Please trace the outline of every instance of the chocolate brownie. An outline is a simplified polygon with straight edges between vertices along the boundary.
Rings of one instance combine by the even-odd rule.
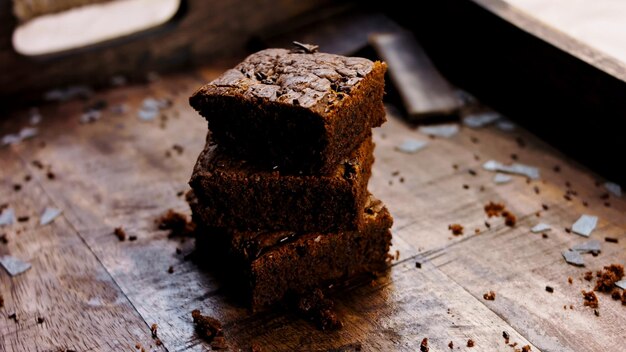
[[[196,244],[201,254],[219,253],[226,256],[228,270],[240,271],[240,275],[233,272],[232,277],[236,277],[246,289],[253,310],[258,310],[277,302],[289,295],[302,295],[320,286],[339,282],[367,273],[375,274],[386,270],[386,261],[391,239],[391,228],[393,220],[385,206],[378,200],[369,195],[367,205],[360,211],[365,223],[360,230],[331,233],[299,233],[283,231],[277,232],[254,232],[211,229],[204,229],[197,232]],[[212,216],[205,211],[206,207],[190,192],[187,197],[195,219],[200,225]]]
[[[278,170],[266,170],[250,163],[230,156],[223,152],[220,146],[215,145],[209,140],[204,150],[200,155],[194,169],[190,182],[192,188],[200,199],[208,215],[205,225],[214,227],[256,231],[277,230],[302,231],[300,232],[347,230],[358,228],[362,221],[361,213],[367,197],[367,184],[371,174],[374,145],[370,135],[350,156],[336,165],[332,173],[327,175],[284,175]]]
[[[199,89],[190,98],[190,105],[207,119],[215,141],[233,155],[270,168],[275,167],[284,172],[316,174],[333,172],[337,164],[344,159],[369,136],[371,128],[379,126],[386,121],[383,103],[385,63],[373,62],[367,59],[306,51],[302,52],[279,49],[267,49],[251,55],[235,67]]]

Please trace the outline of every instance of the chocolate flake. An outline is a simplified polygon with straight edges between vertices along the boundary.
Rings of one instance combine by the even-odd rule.
[[[50,223],[57,217],[62,213],[62,211],[58,209],[50,207],[46,207],[43,213],[40,218],[40,225],[44,226]]]
[[[517,163],[514,163],[510,165],[506,165],[494,160],[489,160],[483,164],[483,168],[488,171],[497,171],[511,174],[522,175],[535,180],[540,178],[539,168]]]
[[[622,289],[626,290],[626,279],[625,279],[615,282],[615,286],[616,286]]]
[[[530,230],[534,233],[540,233],[551,230],[551,226],[547,224],[543,223],[540,223],[536,225]]]
[[[413,154],[427,146],[428,142],[409,138],[410,139],[405,139],[401,144],[395,147],[395,149],[401,152],[409,154]]]
[[[545,289],[547,292],[552,293],[554,292],[554,288],[550,286],[546,286]]]
[[[503,173],[498,173],[500,172],[496,173],[493,179],[493,182],[497,184],[504,184],[510,182],[512,179],[512,177]]]
[[[16,221],[15,214],[13,208],[8,207],[3,209],[2,209],[0,213],[0,226],[5,226],[14,224]]]
[[[463,124],[471,128],[478,128],[486,126],[491,124],[495,122],[502,117],[501,115],[495,112],[491,111],[481,112],[472,114],[467,116],[462,120]]]
[[[2,137],[0,141],[0,145],[11,145],[19,143],[24,140],[36,136],[38,132],[37,128],[30,127],[26,127],[21,129],[18,133],[14,134],[8,134]]]
[[[0,263],[11,276],[15,276],[20,274],[26,271],[31,268],[31,264],[23,261],[15,257],[7,255],[3,255],[5,256],[0,257]]]
[[[622,196],[622,192],[621,187],[619,184],[612,182],[605,182],[604,185],[605,188],[611,193],[617,197],[621,197]]]
[[[459,132],[459,126],[456,124],[440,124],[442,125],[426,126],[421,126],[419,129],[420,132],[430,136],[434,136],[447,138],[451,137],[455,135]]]
[[[613,243],[617,243],[619,242],[617,238],[609,237],[605,237],[605,241],[608,242]]]
[[[601,244],[599,240],[591,240],[586,242],[580,243],[572,247],[571,249],[576,251],[580,253],[599,253],[601,250]]]
[[[580,253],[576,251],[567,249],[569,250],[562,251],[562,255],[566,262],[572,265],[577,266],[583,266],[585,265],[584,260]]]
[[[596,227],[598,218],[594,216],[584,214],[572,225],[572,231],[577,234],[582,236],[589,237],[591,233]]]
[[[292,43],[296,48],[292,50],[292,52],[303,53],[307,53],[309,54],[317,52],[319,50],[319,46],[318,45],[308,44],[301,43],[297,41],[293,41]]]
[[[483,297],[485,300],[494,301],[496,297],[496,293],[493,291],[489,291],[483,295]]]
[[[420,352],[429,352],[428,342],[428,338],[424,338],[421,342],[420,347]]]

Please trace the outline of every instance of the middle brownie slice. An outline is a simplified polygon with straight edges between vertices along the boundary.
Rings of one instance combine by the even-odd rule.
[[[205,225],[214,227],[256,231],[273,230],[300,231],[306,232],[323,231],[351,230],[359,228],[363,220],[361,214],[368,195],[367,184],[371,174],[374,144],[370,136],[353,151],[349,157],[339,163],[332,173],[324,175],[303,175],[281,174],[280,170],[268,170],[257,167],[248,162],[234,158],[222,152],[219,147],[209,141],[197,161],[189,184],[205,208],[208,221]]]

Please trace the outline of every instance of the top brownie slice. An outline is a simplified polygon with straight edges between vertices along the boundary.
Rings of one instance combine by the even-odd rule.
[[[270,168],[278,167],[282,172],[300,172],[310,174],[325,174],[333,171],[336,165],[367,138],[372,128],[379,126],[386,121],[383,103],[385,63],[360,58],[321,53],[291,51],[285,49],[267,49],[251,55],[235,67],[195,92],[190,98],[190,105],[207,119],[214,141],[233,155]]]

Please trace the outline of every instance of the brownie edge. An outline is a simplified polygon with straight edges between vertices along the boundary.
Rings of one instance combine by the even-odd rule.
[[[361,213],[367,197],[367,187],[374,159],[373,152],[374,144],[370,135],[352,154],[337,165],[330,175],[286,175],[277,170],[265,170],[224,153],[219,146],[213,144],[209,141],[197,161],[189,184],[201,202],[207,215],[206,225],[212,227],[257,231],[282,230],[305,232],[319,231],[323,232],[356,229],[363,223]]]
[[[270,306],[291,295],[299,296],[305,294],[318,287],[331,284],[338,284],[346,280],[366,274],[377,274],[386,271],[388,254],[392,238],[390,230],[393,223],[393,219],[385,206],[369,194],[367,204],[363,212],[364,225],[359,231],[342,231],[334,233],[300,233],[296,234],[284,232],[245,232],[222,229],[202,230],[197,233],[196,241],[198,249],[202,253],[219,253],[224,256],[226,270],[231,270],[236,277],[236,281],[246,292],[246,296],[252,309],[257,311]],[[188,200],[196,220],[207,218],[199,201],[191,191]],[[250,251],[260,246],[263,250]]]

